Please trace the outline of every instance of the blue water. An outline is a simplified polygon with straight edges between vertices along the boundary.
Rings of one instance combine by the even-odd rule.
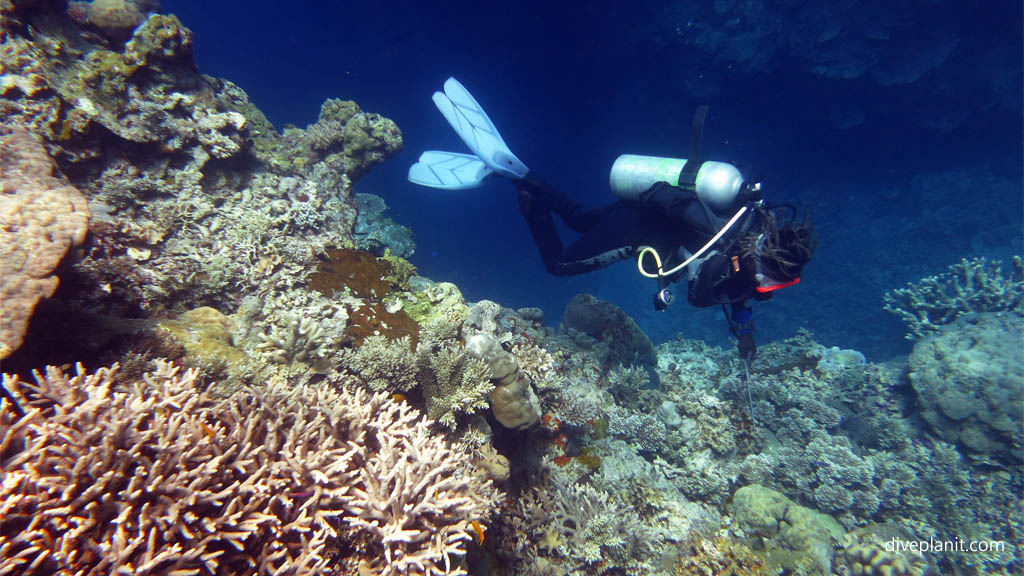
[[[1020,2],[848,2],[838,6],[809,2],[752,2],[679,3],[656,1],[577,3],[522,1],[503,3],[435,2],[203,2],[168,0],[162,6],[195,31],[199,70],[240,84],[276,126],[312,124],[324,98],[355,99],[364,110],[392,118],[404,132],[405,150],[358,182],[355,190],[384,196],[396,221],[413,229],[418,249],[413,260],[424,276],[457,283],[469,300],[490,299],[511,307],[541,306],[549,324],[557,325],[566,302],[577,292],[589,292],[625,308],[657,342],[681,333],[726,344],[727,331],[718,309],[696,310],[681,302],[661,315],[650,310],[653,287],[627,262],[588,276],[557,278],[546,275],[518,212],[513,187],[497,179],[477,191],[446,192],[424,189],[405,182],[406,169],[424,149],[465,150],[429,99],[450,75],[462,80],[490,114],[511,148],[531,169],[588,205],[613,200],[606,181],[611,163],[621,152],[686,157],[691,116],[697,104],[711,104],[703,148],[708,157],[732,162],[766,179],[768,200],[808,206],[815,217],[822,245],[800,284],[755,310],[762,342],[791,335],[799,327],[809,328],[823,344],[859,349],[876,361],[910,350],[902,323],[881,309],[882,293],[974,255],[1008,259],[1022,250],[1022,11]]]

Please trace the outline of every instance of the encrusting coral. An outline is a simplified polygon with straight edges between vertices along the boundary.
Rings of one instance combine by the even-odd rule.
[[[414,408],[359,389],[288,385],[276,381],[221,399],[197,390],[198,372],[158,361],[156,370],[125,390],[117,387],[117,367],[69,377],[53,367],[33,385],[5,375],[2,383],[13,397],[0,399],[0,458],[5,474],[0,494],[0,509],[5,525],[0,538],[0,573],[49,574],[60,568],[71,573],[193,574],[208,573],[309,574],[354,573],[359,566],[379,574],[465,574],[457,564],[473,534],[472,522],[485,520],[494,506],[495,492],[488,481],[478,479],[463,453],[449,449]]]

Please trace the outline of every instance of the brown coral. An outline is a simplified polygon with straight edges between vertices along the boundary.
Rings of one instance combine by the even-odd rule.
[[[0,400],[0,463],[6,474],[0,491],[0,512],[6,526],[0,537],[0,573],[49,574],[61,567],[69,573],[196,574],[298,574],[353,573],[360,562],[386,574],[460,574],[454,559],[464,554],[471,522],[489,514],[494,491],[470,472],[466,458],[449,450],[416,411],[381,394],[272,383],[221,400],[195,390],[196,373],[158,362],[158,370],[124,392],[115,388],[116,368],[70,378],[52,368],[32,386],[6,376],[3,383],[18,401]]]
[[[106,36],[115,40],[128,38],[132,32],[145,18],[145,11],[133,0],[94,0],[88,5],[86,18],[88,23],[98,29]]]
[[[39,300],[51,296],[58,286],[58,278],[52,274],[70,248],[84,242],[88,229],[89,211],[85,200],[78,190],[66,184],[51,158],[36,137],[23,129],[0,128],[0,359],[7,357],[20,345],[33,311]]]

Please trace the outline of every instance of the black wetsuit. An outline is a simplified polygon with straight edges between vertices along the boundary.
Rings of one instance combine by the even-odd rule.
[[[519,191],[519,205],[547,270],[558,276],[585,273],[625,259],[634,258],[641,246],[652,246],[663,259],[663,268],[668,270],[681,262],[680,247],[691,253],[700,249],[727,221],[712,213],[692,192],[663,183],[653,186],[636,201],[619,200],[603,207],[587,209],[529,173],[525,178],[512,182]],[[753,221],[740,223],[736,231],[728,233],[700,264],[696,274],[688,283],[688,299],[693,306],[704,307],[727,303],[733,305],[733,317],[748,299],[767,300],[771,295],[755,292],[754,264],[740,257],[735,239],[752,225]],[[554,225],[552,214],[557,214],[569,228],[580,234],[580,238],[565,247]],[[684,270],[670,281],[677,281],[687,274]],[[737,257],[738,270],[734,267],[733,256]],[[745,218],[756,219],[757,215],[752,213]]]

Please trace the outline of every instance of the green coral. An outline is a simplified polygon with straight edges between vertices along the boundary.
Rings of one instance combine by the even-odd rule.
[[[450,429],[455,429],[457,425],[457,416],[461,414],[472,414],[488,408],[488,397],[494,386],[490,379],[488,366],[483,362],[468,355],[459,343],[453,341],[444,342],[421,342],[417,349],[417,362],[420,366],[420,380],[427,402],[427,415]]]
[[[791,572],[799,566],[802,573],[830,574],[832,544],[843,538],[844,530],[832,517],[799,505],[777,491],[754,484],[738,489],[733,497],[734,521],[749,534],[762,540],[763,549],[768,552],[769,561]]]
[[[489,377],[489,369],[485,363],[468,355],[457,339],[458,325],[441,318],[424,327],[419,343],[413,351],[408,335],[391,341],[383,336],[368,336],[360,347],[342,352],[341,360],[342,370],[355,376],[369,387],[377,391],[407,392],[419,386],[425,399],[427,415],[449,429],[456,429],[460,415],[469,415],[488,408],[488,397],[494,386]]]
[[[343,350],[340,354],[340,359],[343,369],[354,374],[374,391],[382,391],[386,390],[404,392],[413,389],[417,384],[417,366],[411,350],[410,337],[406,336],[392,340],[380,335],[367,337],[359,347]]]
[[[413,264],[404,258],[392,254],[390,249],[386,249],[384,255],[380,259],[391,265],[383,280],[393,286],[395,290],[407,291],[411,289],[409,279],[416,274],[417,269]]]
[[[906,287],[892,290],[884,295],[884,309],[901,317],[910,329],[907,339],[919,338],[938,331],[939,326],[951,323],[963,314],[971,313],[1012,311],[1020,313],[1024,311],[1024,265],[1019,255],[1012,259],[1012,269],[1005,273],[1001,261],[989,261],[984,258],[964,259],[948,268],[944,274],[927,277]]]
[[[361,111],[358,105],[353,101],[349,101],[338,99],[328,99],[322,104],[319,117],[319,121],[334,121],[343,124],[347,123],[353,116]]]
[[[422,325],[427,325],[437,319],[444,318],[451,318],[453,323],[457,318],[457,323],[461,324],[469,310],[464,298],[456,285],[445,282],[433,284],[412,294],[413,300],[404,303],[403,308],[410,317]]]

